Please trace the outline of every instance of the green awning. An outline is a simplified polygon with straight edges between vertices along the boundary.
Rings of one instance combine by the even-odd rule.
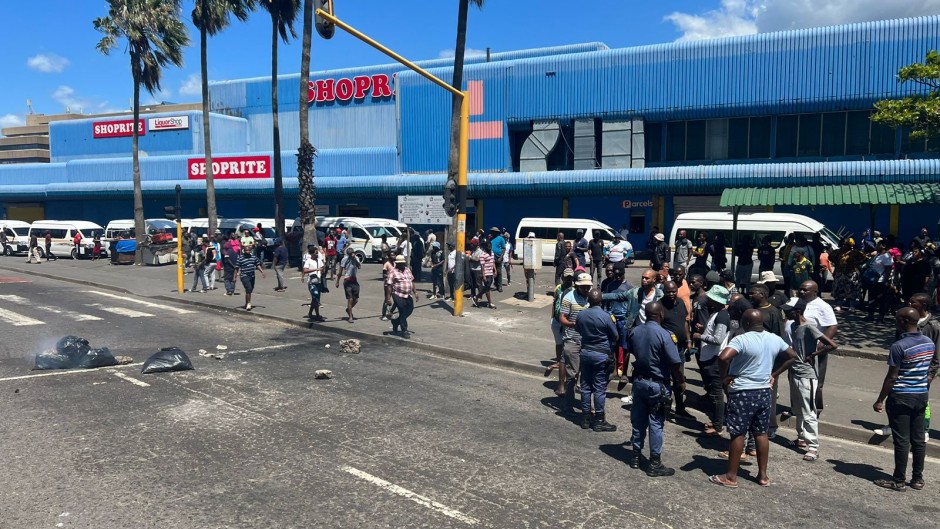
[[[780,205],[803,206],[832,205],[895,205],[940,204],[940,184],[867,184],[865,185],[829,185],[782,188],[740,188],[726,189],[722,194],[720,203],[721,207],[752,206],[776,206]]]

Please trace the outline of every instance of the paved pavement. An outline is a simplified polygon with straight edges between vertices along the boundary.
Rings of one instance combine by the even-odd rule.
[[[607,414],[622,429],[611,434],[584,431],[556,413],[557,402],[540,376],[471,366],[422,354],[409,344],[364,342],[360,355],[341,354],[335,333],[316,333],[278,320],[250,326],[227,311],[197,310],[189,305],[131,295],[107,298],[113,291],[43,278],[2,273],[3,307],[19,316],[18,324],[0,320],[5,339],[0,344],[0,466],[0,528],[30,529],[47,527],[113,529],[130,527],[167,529],[353,527],[609,527],[676,528],[699,524],[714,527],[793,527],[814,520],[829,528],[880,528],[901,520],[907,527],[934,527],[939,508],[936,483],[940,462],[928,457],[926,490],[897,493],[872,486],[893,464],[890,450],[824,437],[819,462],[807,463],[781,444],[771,445],[771,488],[758,487],[753,463],[742,466],[739,490],[720,489],[705,480],[726,467],[717,455],[727,441],[703,438],[689,425],[666,425],[664,461],[678,470],[675,477],[652,479],[624,463],[629,411],[613,404]],[[48,337],[74,331],[139,361],[159,346],[176,345],[190,352],[196,371],[141,376],[137,365],[83,371],[31,372],[26,357]],[[200,349],[218,352],[217,345],[227,345],[222,361],[194,354]],[[312,371],[325,368],[335,372],[332,380],[312,380]],[[32,301],[18,305],[9,295]]]
[[[316,324],[305,319],[309,297],[297,271],[288,269],[288,291],[276,294],[273,270],[266,270],[267,278],[259,276],[253,300],[254,310],[249,313],[242,309],[242,296],[224,297],[222,288],[206,293],[178,293],[176,287],[176,268],[172,266],[155,267],[113,266],[104,261],[62,260],[40,264],[27,264],[19,257],[0,258],[0,270],[45,276],[74,284],[95,285],[118,293],[125,292],[160,301],[177,301],[217,311],[237,314],[260,322],[273,321],[292,324],[328,334],[333,333],[391,344],[402,342],[400,338],[389,335],[391,325],[379,319],[382,300],[381,271],[378,265],[366,263],[360,273],[362,295],[353,324],[345,320],[345,300],[340,287],[324,295],[322,313],[328,320]],[[450,303],[425,298],[429,283],[419,283],[420,298],[411,322],[412,337],[408,345],[434,355],[461,359],[529,374],[543,374],[553,358],[554,348],[548,324],[552,275],[547,267],[537,274],[537,299],[532,303],[525,301],[525,287],[517,281],[521,275],[517,267],[514,282],[504,288],[504,293],[493,293],[496,309],[474,308],[467,298],[464,318],[454,318]],[[832,357],[827,384],[827,407],[821,418],[822,433],[860,442],[890,446],[890,437],[875,435],[874,430],[887,423],[886,417],[870,409],[885,372],[885,349],[879,348],[893,340],[894,332],[891,326],[865,323],[854,314],[841,314],[839,341],[842,345],[840,356]],[[935,426],[931,433],[934,441],[928,444],[929,453],[940,456],[940,430]],[[688,369],[692,393],[702,393],[695,369]],[[636,266],[628,270],[628,278],[637,283],[643,266]],[[783,408],[789,403],[788,390],[783,387],[779,402]],[[192,281],[192,274],[186,274],[185,281],[187,289]],[[619,388],[612,382],[612,392],[617,393]],[[625,394],[630,388],[626,386],[619,389]]]

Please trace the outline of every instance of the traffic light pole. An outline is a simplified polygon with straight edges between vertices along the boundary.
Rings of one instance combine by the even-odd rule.
[[[369,45],[451,93],[461,98],[460,138],[458,160],[457,202],[458,206],[457,218],[456,251],[458,257],[456,271],[457,288],[455,290],[454,315],[458,317],[463,316],[464,254],[466,247],[466,208],[468,179],[467,175],[468,167],[469,137],[469,93],[454,87],[359,31],[337,18],[332,14],[322,9],[316,9],[315,15],[339,27],[348,33]]]
[[[181,296],[184,291],[184,261],[182,247],[182,229],[181,206],[181,187],[178,183],[175,188],[176,192],[176,202],[175,207],[176,211],[177,237],[177,274],[178,292]]]

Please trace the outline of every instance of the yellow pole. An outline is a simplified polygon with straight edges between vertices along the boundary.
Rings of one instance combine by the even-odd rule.
[[[178,293],[181,294],[184,292],[184,262],[182,248],[182,232],[181,221],[178,217],[177,222],[177,267]]]
[[[890,206],[889,215],[889,233],[894,234],[898,234],[899,228],[899,205],[894,204]]]
[[[458,155],[457,199],[458,205],[456,243],[456,251],[459,257],[457,261],[458,266],[464,266],[464,255],[466,243],[466,210],[467,200],[469,141],[469,104],[470,98],[468,92],[460,92],[462,97],[461,101]],[[463,315],[464,289],[464,282],[459,280],[455,292],[454,315],[458,317]]]

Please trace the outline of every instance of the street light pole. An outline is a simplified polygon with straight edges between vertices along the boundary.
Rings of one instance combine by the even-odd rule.
[[[177,229],[177,273],[178,293],[181,295],[184,291],[184,261],[182,249],[182,228],[181,205],[181,185],[177,184],[175,188],[176,194],[176,202],[175,206]]]
[[[456,280],[458,284],[455,290],[454,316],[463,316],[463,290],[465,270],[463,258],[466,246],[466,215],[468,180],[467,174],[468,168],[469,140],[469,93],[452,86],[405,58],[337,18],[331,13],[322,9],[316,9],[315,15],[340,28],[451,93],[461,98],[461,113],[459,137],[457,200],[458,206],[457,219],[456,250],[458,258],[456,265]]]

